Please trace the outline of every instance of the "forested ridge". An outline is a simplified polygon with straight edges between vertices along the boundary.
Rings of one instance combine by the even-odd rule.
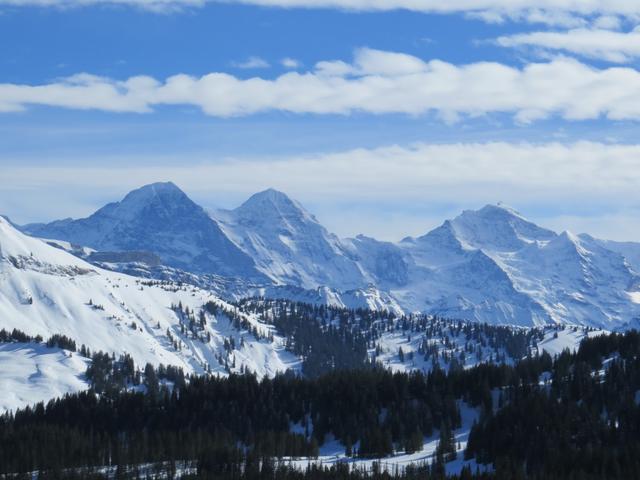
[[[264,323],[274,325],[285,338],[287,348],[303,359],[303,370],[306,376],[317,376],[335,369],[361,369],[380,362],[383,335],[400,332],[406,340],[420,339],[419,346],[414,350],[397,350],[397,359],[402,363],[409,363],[417,355],[430,366],[440,366],[454,369],[488,360],[494,363],[512,362],[538,350],[537,343],[544,338],[545,328],[518,328],[457,320],[422,314],[396,315],[385,310],[351,309],[325,305],[316,305],[282,299],[248,298],[235,303],[235,307],[242,312],[256,315]],[[215,305],[206,305],[208,311],[217,311]]]
[[[130,464],[171,459],[193,459],[210,450],[233,449],[239,443],[248,446],[251,454],[259,457],[316,456],[326,434],[331,433],[348,445],[360,442],[360,447],[352,453],[364,457],[389,455],[396,448],[421,448],[423,436],[446,425],[456,429],[460,423],[458,408],[442,371],[428,376],[397,374],[372,369],[367,371],[337,371],[314,380],[287,375],[259,380],[252,375],[233,375],[227,378],[213,377],[192,377],[180,388],[161,388],[153,393],[127,392],[106,392],[99,396],[94,391],[84,392],[3,416],[0,420],[0,464],[4,472],[25,471],[118,463]],[[292,425],[298,425],[302,433],[292,433]]]
[[[288,374],[260,380],[253,375],[232,375],[227,378],[170,376],[174,381],[153,383],[145,376],[159,374],[151,367],[142,378],[146,392],[107,388],[99,395],[94,389],[0,416],[0,473],[46,471],[53,475],[79,467],[114,465],[137,465],[151,462],[192,461],[201,478],[277,478],[312,478],[348,478],[357,474],[334,468],[330,471],[287,472],[276,465],[278,457],[314,457],[329,434],[341,441],[350,455],[367,458],[420,449],[422,437],[440,431],[441,445],[433,465],[407,473],[420,471],[420,478],[443,476],[443,464],[459,454],[490,466],[493,478],[640,478],[640,409],[637,402],[640,390],[640,335],[634,331],[585,339],[576,353],[564,352],[554,359],[547,354],[531,356],[513,365],[482,364],[469,369],[444,370],[437,368],[430,373],[394,373],[373,367],[363,370],[335,371],[313,378]],[[479,410],[479,418],[472,428],[466,452],[457,452],[448,432],[460,427],[460,401]],[[460,474],[467,478],[474,473],[466,469]],[[121,368],[118,360],[108,368]]]
[[[640,478],[640,336],[636,330],[627,333],[600,336],[583,341],[577,354],[563,353],[555,359],[552,366],[536,366],[531,372],[539,375],[541,369],[551,372],[550,380],[542,386],[534,382],[511,383],[510,387],[501,389],[502,397],[495,414],[486,416],[472,428],[465,455],[481,462],[491,462],[502,471],[510,472],[513,478]],[[537,360],[523,361],[521,365],[530,365]]]

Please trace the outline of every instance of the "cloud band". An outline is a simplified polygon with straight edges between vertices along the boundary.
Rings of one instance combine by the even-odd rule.
[[[163,81],[146,76],[132,77],[123,81],[83,74],[40,85],[0,84],[0,112],[19,111],[34,105],[86,110],[91,109],[112,112],[151,112],[156,107],[170,105],[186,105],[201,109],[205,114],[220,117],[245,116],[263,112],[278,111],[300,114],[332,114],[347,115],[357,112],[372,114],[387,114],[398,113],[412,115],[435,113],[447,121],[454,121],[460,116],[478,116],[495,113],[513,114],[520,123],[555,116],[570,120],[595,119],[601,117],[617,120],[640,120],[640,72],[632,68],[614,68],[596,69],[569,58],[558,58],[546,63],[534,63],[518,68],[499,63],[485,62],[457,65],[437,60],[425,61],[407,54],[360,48],[351,63],[340,61],[320,62],[311,70],[304,72],[289,72],[275,78],[254,77],[245,79],[225,73],[213,73],[199,77],[182,74],[172,76]]]

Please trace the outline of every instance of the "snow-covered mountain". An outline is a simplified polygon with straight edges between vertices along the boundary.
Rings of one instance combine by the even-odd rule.
[[[138,366],[147,363],[179,366],[187,372],[201,373],[207,370],[224,373],[227,359],[233,354],[237,371],[243,366],[262,375],[297,367],[298,359],[284,350],[283,340],[275,335],[271,341],[273,327],[260,323],[255,317],[238,314],[260,333],[259,337],[234,325],[228,314],[233,308],[210,292],[191,285],[182,285],[169,282],[154,282],[98,268],[64,251],[21,233],[0,216],[0,327],[10,331],[15,328],[29,335],[47,338],[55,334],[63,334],[92,350],[130,354]],[[234,338],[237,345],[243,345],[230,353],[225,351],[224,344],[230,338]],[[220,307],[216,315],[202,309],[208,301]],[[189,329],[193,317],[198,325],[197,329]],[[177,310],[176,305],[181,305],[184,310]],[[200,325],[201,315],[205,321]]]
[[[547,323],[575,323],[607,328],[618,328],[637,321],[640,310],[635,300],[638,278],[623,255],[605,248],[602,243],[587,236],[576,236],[567,231],[560,234],[536,226],[508,207],[489,205],[477,211],[467,211],[418,239],[406,239],[399,245],[409,252],[415,263],[412,269],[410,282],[402,288],[391,292],[403,306],[449,316],[501,323],[536,325]]]
[[[122,201],[108,204],[87,218],[77,220],[67,219],[45,224],[34,224],[25,226],[22,231],[38,237],[65,241],[103,251],[148,251],[159,256],[164,264],[198,273],[218,273],[224,275],[255,279],[261,278],[252,259],[229,240],[219,227],[200,206],[194,203],[187,195],[171,182],[151,184],[130,192]]]
[[[335,288],[352,289],[366,285],[367,277],[336,236],[330,233],[308,212],[297,202],[292,200],[283,193],[270,188],[254,195],[236,209],[228,211],[218,211],[214,215],[230,238],[257,263],[259,270],[277,283],[293,285],[310,289],[323,285],[329,285]]]
[[[359,234],[356,238],[343,240],[344,247],[349,250],[353,258],[356,258],[359,265],[362,270],[368,273],[368,277],[372,283],[386,289],[396,286],[401,286],[406,284],[409,279],[408,274],[410,265],[412,261],[405,252],[396,245],[389,242],[384,242]]]
[[[281,336],[274,326],[263,321],[265,309],[233,305],[222,300],[209,289],[182,282],[150,280],[100,268],[60,248],[61,244],[53,245],[20,232],[0,216],[0,330],[18,330],[32,337],[40,336],[46,339],[56,334],[65,335],[94,351],[131,355],[138,367],[147,363],[179,366],[187,372],[224,374],[248,369],[262,376],[289,369],[300,370],[302,361],[285,348],[291,339]],[[461,330],[462,324],[457,321],[444,322],[430,317],[411,317],[414,327],[402,327],[405,317],[395,316],[393,329],[365,322],[360,328],[375,329],[378,344],[368,352],[383,364],[397,370],[429,369],[435,355],[446,364],[469,350],[470,341],[475,355],[464,360],[471,365],[505,353],[504,346],[488,344],[471,329]],[[42,343],[0,343],[0,412],[89,387],[84,372],[90,360],[77,354],[58,348],[45,348]],[[313,291],[288,285],[272,285],[248,290],[249,294],[275,298],[292,298],[298,302],[364,309],[364,318],[372,318],[366,309],[402,313],[393,292],[387,293],[375,288],[339,292],[324,286]],[[574,329],[561,331],[543,330],[526,337],[550,349],[573,346],[590,331]],[[357,320],[352,311],[337,309],[329,323]],[[456,341],[444,340],[438,325],[444,325]],[[411,285],[417,264],[409,268],[407,285]],[[387,313],[381,313],[378,321],[386,325],[390,318]],[[381,247],[384,251],[396,247],[389,244]],[[493,331],[494,340],[503,335]],[[214,309],[202,308],[210,302]],[[480,326],[478,331],[488,332]]]
[[[594,242],[598,244],[602,247],[611,251],[618,253],[624,257],[628,264],[634,272],[640,274],[640,243],[634,242],[623,242],[597,239],[587,234],[580,234],[580,239],[590,242]]]
[[[488,205],[476,211],[469,210],[420,237],[390,243],[363,236],[341,240],[327,230],[297,202],[272,189],[257,193],[236,209],[208,214],[171,183],[150,185],[130,193],[122,202],[110,204],[84,220],[64,220],[45,225],[28,225],[23,230],[37,236],[65,241],[99,250],[85,255],[90,261],[136,263],[146,250],[158,256],[164,265],[174,266],[177,277],[199,276],[194,282],[204,288],[214,284],[216,292],[229,298],[260,294],[350,307],[397,308],[471,320],[520,325],[556,323],[585,324],[613,330],[639,324],[640,244],[601,241],[586,235],[560,234],[538,226],[504,205]],[[155,272],[167,269],[156,265]],[[127,256],[122,251],[137,251]]]

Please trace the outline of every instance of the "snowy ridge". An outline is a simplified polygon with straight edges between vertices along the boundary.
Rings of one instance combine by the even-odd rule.
[[[287,340],[278,333],[273,325],[263,320],[264,310],[223,301],[210,290],[186,283],[145,279],[103,269],[43,241],[24,235],[0,217],[0,329],[18,329],[29,335],[48,338],[55,334],[63,334],[93,350],[118,354],[129,353],[140,368],[147,363],[179,366],[189,373],[210,373],[222,375],[249,370],[263,376],[301,368],[301,359],[286,350]],[[493,344],[481,326],[457,321],[410,317],[407,325],[401,308],[394,298],[373,287],[340,293],[324,287],[310,291],[297,286],[257,287],[245,292],[264,297],[291,298],[296,302],[336,306],[339,317],[350,318],[358,308],[366,318],[376,310],[388,325],[352,326],[356,328],[373,328],[382,333],[369,353],[371,359],[395,370],[430,370],[436,362],[448,369],[453,361],[464,367],[494,359],[512,360],[525,354],[522,349],[515,355]],[[0,409],[9,409],[86,388],[84,372],[88,360],[75,353],[46,348],[41,344],[0,344],[0,361],[7,366],[0,371]],[[532,332],[530,338],[537,338],[538,348],[557,353],[566,347],[573,348],[591,331],[575,327]],[[488,335],[511,335],[493,330]],[[224,282],[219,288],[233,288]],[[263,299],[253,302],[259,307]]]
[[[180,285],[169,282],[147,282],[142,279],[101,269],[57,248],[18,232],[5,220],[0,218],[0,326],[10,331],[15,328],[33,336],[38,335],[47,338],[54,334],[63,334],[94,351],[100,350],[117,354],[129,352],[138,366],[148,363],[180,366],[187,372],[202,373],[207,369],[225,375],[228,362],[234,372],[246,367],[261,376],[298,368],[299,360],[284,349],[283,341],[270,326],[262,324],[252,316],[237,313],[260,334],[258,339],[249,331],[237,329],[225,311],[232,312],[234,308],[210,292],[188,285]],[[220,308],[218,315],[204,313],[207,321],[203,331],[197,336],[189,332],[182,333],[181,314],[171,307],[180,304],[194,313],[200,312],[207,302],[212,302]],[[227,352],[223,346],[230,337],[240,346],[232,352]],[[180,345],[179,350],[173,345],[177,339]],[[202,341],[208,332],[210,340]]]
[[[279,284],[290,284],[306,288],[315,288],[321,285],[327,285],[339,289],[355,289],[366,283],[366,276],[355,261],[349,257],[340,241],[335,235],[331,234],[308,212],[297,202],[290,199],[284,194],[272,189],[254,195],[235,210],[218,212],[213,215],[229,237],[244,251],[254,259],[260,271]]]
[[[214,290],[225,298],[260,295],[356,308],[361,307],[421,312],[488,323],[528,326],[560,323],[586,325],[613,330],[638,326],[640,315],[640,244],[601,241],[587,235],[559,234],[536,225],[505,205],[488,205],[478,210],[468,210],[422,236],[392,243],[363,236],[342,240],[326,230],[313,215],[283,193],[272,189],[257,193],[236,209],[208,214],[171,183],[148,185],[128,194],[121,202],[108,205],[85,220],[62,220],[46,225],[31,225],[23,228],[30,234],[70,242],[77,256],[80,245],[102,250],[90,254],[107,262],[116,259],[118,251],[150,252],[160,258],[164,267],[174,267],[173,275],[193,278],[188,282]],[[127,272],[158,277],[163,268],[129,264]],[[113,263],[108,268],[123,269]]]
[[[390,292],[404,307],[454,317],[501,324],[534,325],[562,323],[588,325],[606,329],[627,328],[635,323],[640,312],[630,293],[637,290],[638,278],[622,254],[613,251],[587,236],[577,236],[567,232],[559,234],[536,226],[508,207],[487,206],[477,211],[466,211],[420,238],[405,240],[398,245],[409,253],[414,263],[409,284]]]
[[[219,227],[200,206],[196,204],[171,182],[148,185],[131,192],[120,202],[110,203],[87,218],[78,220],[69,219],[47,224],[34,224],[23,227],[23,231],[38,237],[65,241],[103,251],[146,251],[158,255],[165,264],[199,273],[217,273],[248,278],[262,278],[251,259],[223,234]]]

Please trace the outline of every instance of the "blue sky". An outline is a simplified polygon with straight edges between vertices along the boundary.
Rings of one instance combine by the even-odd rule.
[[[0,164],[5,177],[0,188],[0,212],[21,223],[84,215],[142,183],[171,179],[206,207],[233,207],[258,189],[274,186],[298,198],[332,230],[344,236],[364,233],[391,240],[422,233],[463,209],[503,200],[538,222],[559,230],[588,231],[602,237],[640,240],[637,139],[640,111],[639,36],[634,30],[640,13],[621,0],[619,12],[604,6],[585,12],[562,8],[563,1],[547,0],[548,10],[499,8],[501,0],[486,0],[488,9],[444,14],[396,9],[377,11],[364,0],[355,0],[359,11],[350,10],[352,0],[333,0],[327,8],[311,8],[318,2],[298,0],[299,7],[281,8],[280,0],[261,2],[275,6],[212,2],[186,6],[179,1],[165,0],[160,7],[139,2],[0,0]]]

